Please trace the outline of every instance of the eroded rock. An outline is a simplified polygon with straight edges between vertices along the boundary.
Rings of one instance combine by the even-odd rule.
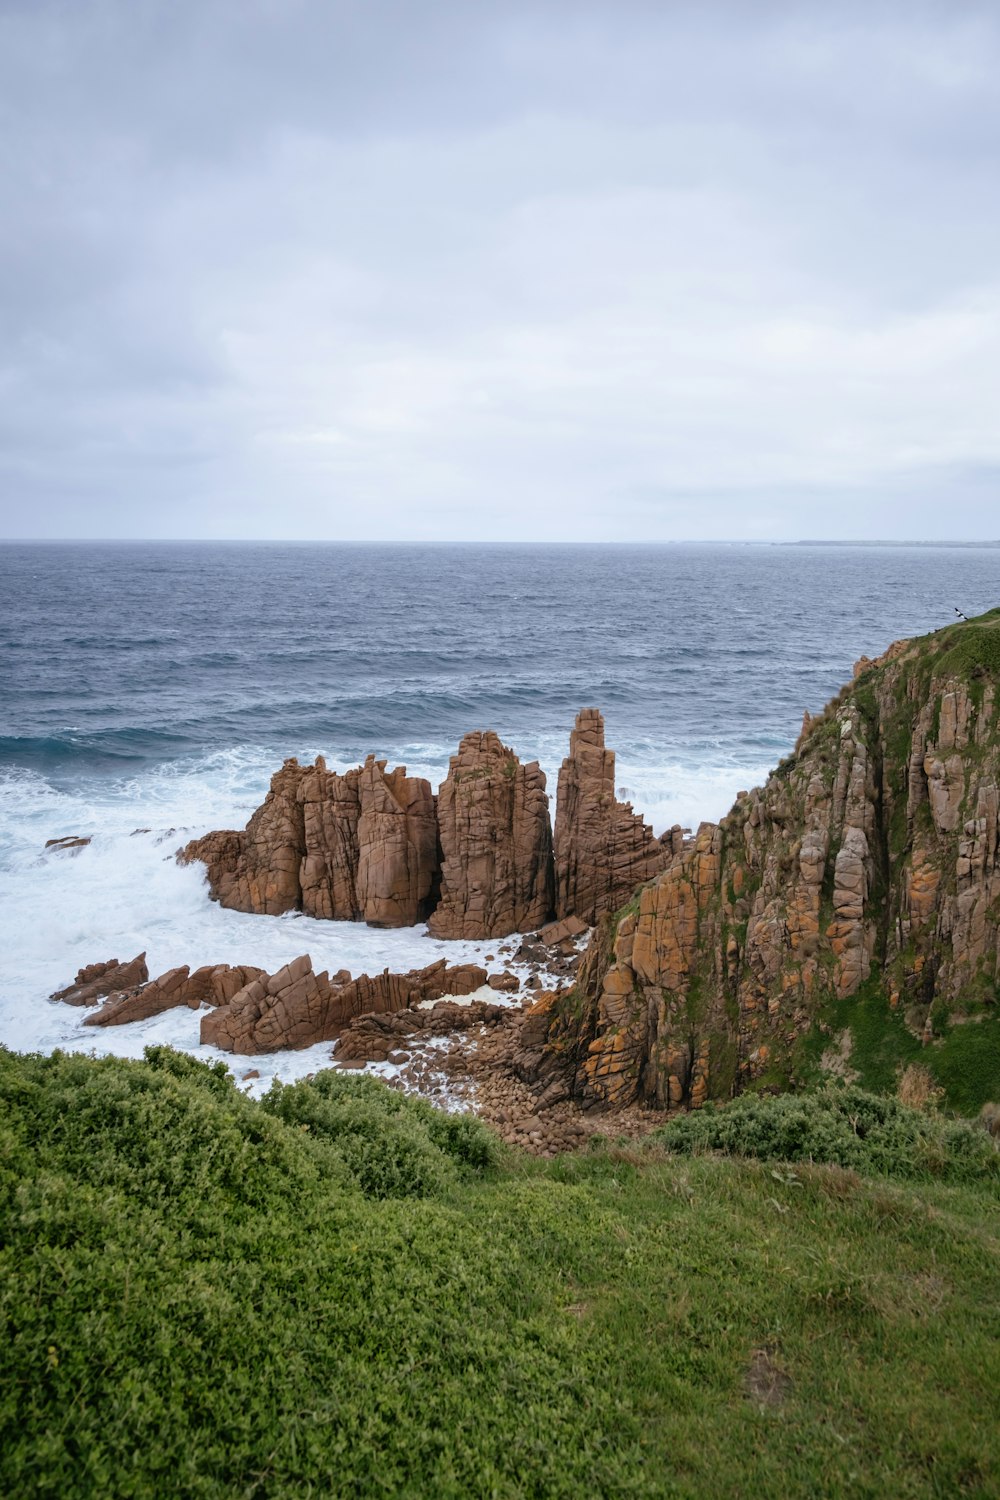
[[[335,1038],[347,1023],[361,1013],[398,1011],[441,996],[469,994],[486,982],[486,971],[472,964],[449,966],[443,959],[422,969],[399,974],[362,975],[353,980],[345,970],[331,978],[326,972],[314,973],[309,956],[304,954],[274,975],[255,978],[227,1002],[201,1019],[201,1042],[247,1056],[289,1048],[298,1049]]]
[[[74,1005],[89,1005],[119,990],[133,988],[149,979],[145,952],[122,964],[116,958],[83,967],[78,972],[72,985],[53,993],[50,999]]]
[[[561,918],[575,916],[589,926],[606,914],[622,908],[639,885],[657,876],[672,856],[672,847],[665,847],[641,817],[615,796],[615,754],[604,746],[604,719],[596,708],[585,708],[579,712],[570,740],[570,751],[559,772],[554,842],[557,915]]]
[[[431,933],[440,938],[486,939],[540,927],[551,914],[553,895],[552,839],[544,774],[536,762],[522,765],[515,754],[491,731],[465,735],[438,794],[438,822],[443,855],[440,902],[428,921]]]
[[[741,795],[721,825],[703,825],[694,841],[682,840],[667,868],[640,891],[635,909],[616,924],[601,923],[583,960],[572,1004],[553,1008],[544,1046],[533,1061],[538,1079],[552,1066],[571,1069],[574,1096],[616,1107],[642,1100],[669,1109],[727,1096],[752,1082],[788,1083],[800,1037],[834,1004],[873,984],[873,1003],[898,1007],[916,1036],[933,1045],[935,1003],[951,1008],[953,1021],[993,1003],[1000,975],[1000,733],[995,665],[1000,653],[1000,610],[978,622],[948,628],[922,640],[896,643],[875,662],[860,662],[855,682],[820,714],[807,717],[797,749],[760,788]]]

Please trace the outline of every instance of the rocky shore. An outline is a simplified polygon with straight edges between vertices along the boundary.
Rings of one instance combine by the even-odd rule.
[[[614,792],[614,762],[597,709],[580,711],[560,773],[554,831],[541,768],[521,761],[492,731],[465,736],[440,789],[372,758],[344,775],[287,760],[244,830],[212,832],[178,852],[181,861],[203,860],[211,896],[225,905],[269,916],[291,911],[388,927],[423,922],[442,939],[519,937],[494,968],[443,960],[403,973],[314,972],[307,954],[271,974],[243,965],[175,969],[150,981],[143,956],[88,966],[55,999],[96,1008],[84,1025],[121,1025],[181,1004],[201,1011],[201,1043],[247,1057],[330,1041],[336,1066],[377,1068],[396,1085],[477,1109],[507,1137],[544,1153],[585,1138],[610,1111],[618,1133],[744,1090],[795,1086],[807,1053],[850,1078],[855,1037],[846,1006],[860,1006],[868,1029],[890,1026],[899,1055],[924,1047],[930,1065],[956,1029],[969,1022],[990,1052],[1000,980],[1000,610],[858,662],[854,679],[820,715],[806,715],[796,750],[717,824],[703,823],[693,838],[676,828],[659,838]]]

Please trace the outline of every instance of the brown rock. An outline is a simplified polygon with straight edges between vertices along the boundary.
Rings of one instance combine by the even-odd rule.
[[[148,1018],[179,1005],[197,1009],[203,1004],[215,1006],[224,1004],[254,979],[263,976],[263,970],[250,966],[203,966],[192,974],[187,966],[175,968],[144,985],[112,994],[101,1009],[87,1017],[84,1024],[94,1026],[119,1025]]]
[[[602,916],[622,908],[638,885],[657,876],[672,855],[630,805],[615,798],[615,754],[604,746],[604,720],[597,708],[581,709],[570,737],[570,751],[559,772],[555,833],[556,913],[561,918],[574,915],[590,926]]]
[[[572,940],[587,934],[589,930],[588,924],[575,915],[570,915],[560,920],[548,924],[542,928],[539,934],[539,941],[546,946],[554,946],[568,940]]]
[[[148,971],[145,960],[146,954],[142,953],[128,963],[121,963],[116,959],[96,963],[80,969],[72,985],[53,993],[50,998],[73,1005],[88,1005],[118,990],[133,987],[148,980]]]
[[[254,813],[243,832],[220,830],[190,842],[178,855],[179,862],[186,864],[198,859],[206,863],[211,894],[222,906],[253,913],[276,915],[299,908],[302,903],[300,868],[305,852],[304,816],[298,790],[308,769],[300,767],[296,759],[289,759],[273,777],[263,805]]]
[[[438,877],[438,837],[435,800],[428,781],[406,775],[405,766],[387,773],[386,763],[369,756],[360,774],[361,814],[358,829],[359,856],[358,873],[358,897],[365,921],[371,926],[390,927],[413,925],[427,919],[436,898]]]
[[[483,1026],[496,1024],[503,1016],[504,1008],[484,1002],[473,1002],[463,1006],[444,1001],[427,1009],[408,1008],[392,1014],[369,1013],[358,1016],[343,1031],[335,1055],[338,1064],[347,1059],[362,1058],[368,1061],[410,1062],[411,1053],[397,1050],[399,1036],[405,1036],[416,1044],[424,1037],[469,1031]]]
[[[968,626],[971,671],[953,649],[967,626],[950,627],[920,641],[896,643],[877,660],[859,663],[860,686],[846,689],[821,714],[807,718],[798,746],[762,787],[741,795],[721,825],[703,825],[694,841],[671,838],[671,863],[639,892],[638,911],[599,927],[583,957],[572,1007],[554,1006],[545,1020],[546,1039],[522,1050],[520,1077],[537,1084],[556,1074],[570,1077],[575,1098],[617,1108],[635,1101],[677,1109],[728,1096],[762,1075],[787,1076],[795,1063],[797,1040],[834,1005],[872,979],[928,1046],[934,1043],[933,1000],[970,1002],[969,1014],[992,1002],[1000,976],[1000,730],[995,667],[1000,611]],[[557,864],[561,876],[560,821],[557,815]]]
[[[180,862],[205,861],[211,895],[226,907],[273,916],[296,908],[314,917],[338,920],[365,920],[375,926],[410,925],[426,918],[435,898],[438,864],[435,806],[429,782],[407,776],[404,766],[387,773],[386,764],[369,757],[364,767],[341,774],[329,771],[322,757],[304,768],[291,758],[273,778],[267,798],[242,832],[221,830],[190,842],[178,855]]]
[[[273,976],[255,978],[226,1003],[202,1019],[201,1042],[248,1056],[288,1048],[299,1049],[334,1038],[355,1016],[370,1012],[395,1012],[444,995],[466,995],[486,982],[486,971],[472,964],[448,966],[444,959],[419,970],[403,974],[362,975],[348,982],[332,981],[325,972],[314,975],[308,955],[303,955]]]
[[[429,930],[439,938],[485,939],[539,927],[550,915],[553,887],[551,831],[544,775],[536,762],[522,766],[513,752],[502,744],[497,735],[490,731],[465,735],[438,795],[438,820],[443,856],[440,903],[429,919]]]
[[[489,974],[487,981],[489,987],[498,992],[509,993],[517,992],[520,988],[520,982],[517,976],[511,973]]]
[[[46,840],[44,847],[46,851],[57,852],[75,852],[84,847],[88,846],[92,841],[92,836],[65,836]]]
[[[297,797],[302,810],[302,828],[303,840],[299,868],[302,910],[306,915],[333,920],[358,920],[363,914],[363,902],[358,891],[358,869],[360,857],[359,826],[361,815],[360,770],[354,769],[342,774],[328,771],[323,757],[317,757],[315,765],[304,770],[297,789]]]

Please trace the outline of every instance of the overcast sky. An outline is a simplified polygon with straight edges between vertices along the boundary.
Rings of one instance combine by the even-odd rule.
[[[65,0],[0,0],[0,536],[612,539],[859,537],[977,538],[1000,534],[1000,4],[675,2],[667,0],[436,0]]]

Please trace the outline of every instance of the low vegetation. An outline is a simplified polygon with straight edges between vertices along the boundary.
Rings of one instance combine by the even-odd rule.
[[[0,1493],[21,1496],[948,1496],[995,1495],[1000,1462],[1000,1206],[991,1136],[848,1089],[804,1101],[756,1098],[679,1122],[642,1148],[614,1144],[546,1163],[507,1155],[477,1121],[442,1116],[367,1080],[327,1074],[250,1102],[222,1071],[156,1048],[141,1062],[0,1054],[0,1292],[5,1326],[0,1381]]]

